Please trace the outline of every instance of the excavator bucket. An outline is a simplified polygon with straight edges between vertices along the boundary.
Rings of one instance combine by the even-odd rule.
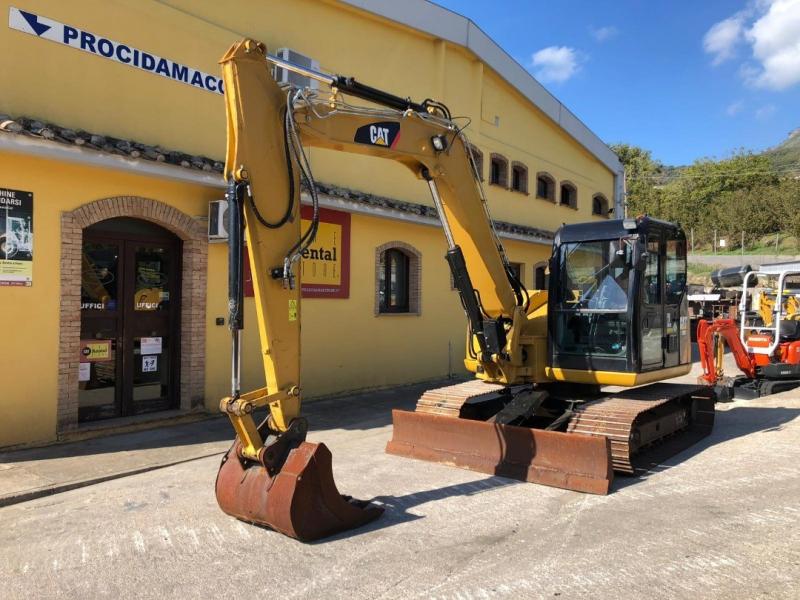
[[[386,448],[386,453],[464,468],[484,473],[588,493],[607,494],[614,477],[609,438],[544,430],[417,412],[393,410],[393,436]]]
[[[243,521],[267,527],[304,542],[312,541],[364,525],[382,514],[384,508],[339,494],[333,479],[331,453],[324,444],[304,442],[289,452],[285,462],[273,475],[261,464],[242,459],[239,452],[241,442],[237,440],[224,456],[216,481],[216,498],[223,512]]]

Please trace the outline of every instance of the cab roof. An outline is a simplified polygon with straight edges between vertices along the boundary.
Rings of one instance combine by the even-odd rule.
[[[679,225],[646,216],[634,218],[619,219],[562,225],[555,234],[554,245],[565,243],[579,242],[596,240],[615,239],[637,233],[645,233],[657,229],[665,229],[677,232],[683,238],[683,232]]]

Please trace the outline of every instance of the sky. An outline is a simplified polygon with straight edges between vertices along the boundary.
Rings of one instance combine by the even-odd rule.
[[[606,143],[625,142],[648,148],[655,158],[669,165],[683,165],[702,157],[724,158],[740,148],[759,151],[781,143],[793,129],[800,128],[800,0],[436,0],[437,4],[468,17],[544,85]]]

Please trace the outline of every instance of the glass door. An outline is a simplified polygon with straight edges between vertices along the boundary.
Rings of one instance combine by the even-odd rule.
[[[126,363],[125,379],[128,383],[124,393],[124,400],[130,414],[149,412],[172,408],[176,396],[173,363],[175,331],[174,330],[177,253],[174,246],[160,242],[126,242],[126,261],[131,267],[128,271],[130,295],[126,295],[125,324],[125,345],[129,350]]]
[[[144,222],[131,223],[132,219],[115,219],[99,224],[107,229],[93,232],[94,226],[84,232],[81,285],[81,329],[78,408],[79,421],[89,421],[177,408],[179,404],[179,318],[181,258],[179,240],[166,231]]]
[[[686,240],[678,235],[676,231],[666,242],[664,295],[665,329],[665,335],[664,350],[666,367],[672,367],[686,361],[680,360],[682,354],[681,341],[681,327],[687,328],[688,324],[687,319],[681,324],[681,304],[684,299],[687,280],[686,247]]]
[[[122,412],[120,381],[122,376],[122,362],[119,355],[122,333],[122,321],[118,303],[123,293],[121,274],[123,243],[112,239],[94,238],[85,238],[83,244],[81,286],[81,319],[78,404],[79,422],[121,416]]]

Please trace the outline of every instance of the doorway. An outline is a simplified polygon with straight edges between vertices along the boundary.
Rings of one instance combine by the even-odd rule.
[[[147,221],[124,217],[99,222],[83,230],[81,266],[81,310],[78,415],[79,422],[135,415],[177,408],[179,404],[179,385],[181,269],[182,244],[180,239],[167,230]]]

